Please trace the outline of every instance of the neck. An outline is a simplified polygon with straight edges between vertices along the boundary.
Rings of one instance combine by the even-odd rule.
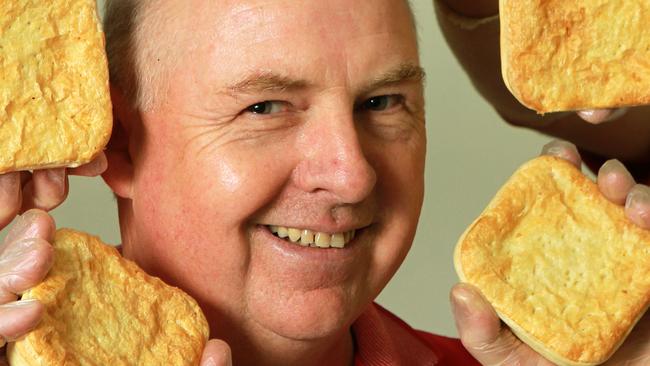
[[[228,316],[225,325],[223,317],[219,317],[218,321],[211,321],[211,316],[207,314],[211,330],[216,330],[211,337],[221,338],[230,345],[233,356],[233,364],[238,366],[245,365],[268,366],[292,365],[311,366],[329,365],[344,366],[353,365],[354,355],[354,343],[352,334],[349,328],[343,330],[339,333],[325,338],[309,340],[301,340],[291,339],[272,333],[265,329],[256,329],[255,325],[248,330],[243,330],[241,324],[236,323]]]

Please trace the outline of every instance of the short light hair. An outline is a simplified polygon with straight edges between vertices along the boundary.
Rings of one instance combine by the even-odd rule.
[[[168,89],[167,82],[167,75],[173,68],[180,45],[179,32],[169,32],[165,31],[175,13],[168,10],[169,7],[183,2],[165,2],[157,0],[106,0],[104,12],[104,29],[106,37],[106,47],[111,82],[118,87],[133,107],[142,110],[152,109],[164,96]]]
[[[172,7],[184,7],[184,0],[167,1],[153,0],[105,0],[104,18],[103,23],[106,36],[106,46],[111,82],[120,89],[133,108],[144,111],[153,109],[161,103],[169,89],[168,76],[181,61],[182,47],[181,31],[171,31],[171,25],[176,13]],[[415,27],[415,21],[410,0],[406,0]]]

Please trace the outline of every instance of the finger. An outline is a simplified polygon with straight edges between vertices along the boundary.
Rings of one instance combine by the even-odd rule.
[[[621,205],[625,203],[627,195],[635,184],[635,180],[623,164],[617,160],[613,159],[604,163],[599,170],[597,180],[600,191],[611,201]]]
[[[19,338],[37,326],[42,316],[44,309],[43,305],[38,300],[23,300],[0,305],[0,344],[4,345],[8,341],[13,341]]]
[[[201,359],[200,366],[232,366],[232,359],[231,350],[228,344],[222,340],[212,339],[207,342]]]
[[[68,173],[71,175],[85,176],[90,177],[98,176],[106,170],[108,165],[106,156],[104,152],[102,152],[94,159],[88,163],[75,168],[68,169]]]
[[[625,203],[625,212],[628,218],[637,225],[645,229],[650,229],[650,187],[636,183],[632,188],[627,196]]]
[[[560,140],[554,140],[543,146],[542,150],[541,155],[549,155],[559,157],[568,161],[579,169],[581,168],[582,161],[579,153],[575,145],[566,141]]]
[[[28,238],[9,243],[0,257],[0,303],[14,300],[18,295],[35,286],[44,279],[52,265],[54,255],[52,246],[47,241],[37,238]]]
[[[53,209],[62,203],[67,196],[68,190],[67,178],[65,168],[53,168],[33,171],[32,180],[25,185],[23,189],[23,210],[27,210],[32,208],[36,208],[48,211]]]
[[[502,327],[496,312],[475,287],[465,284],[457,284],[451,291],[451,302],[457,328],[462,342],[465,347],[478,361],[487,366],[516,364],[523,365],[531,364],[552,365],[519,340],[507,329]]]
[[[54,220],[51,215],[44,211],[36,209],[32,209],[17,217],[14,223],[9,230],[4,241],[5,244],[0,251],[0,256],[8,243],[24,239],[33,238],[39,238],[50,242],[53,239],[56,228]]]
[[[0,174],[0,229],[3,228],[12,221],[19,211],[21,207],[22,198],[21,193],[20,176],[20,172],[10,172],[12,173]]]
[[[607,122],[615,120],[623,116],[627,112],[627,108],[619,108],[617,109],[601,109],[585,110],[577,112],[578,116],[585,121],[594,124],[598,124]]]
[[[0,248],[0,303],[11,301],[15,300],[19,294],[41,282],[51,267],[53,259],[53,249],[49,243],[53,238],[55,230],[54,220],[46,212],[38,210],[30,210],[17,218],[5,238],[5,242]]]

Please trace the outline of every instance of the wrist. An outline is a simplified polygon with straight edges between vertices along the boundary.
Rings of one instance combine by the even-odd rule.
[[[437,0],[447,6],[447,7],[458,15],[470,18],[485,18],[494,16],[498,14],[498,0]]]
[[[473,31],[484,25],[493,23],[494,22],[498,22],[499,16],[498,11],[495,13],[487,16],[479,17],[470,16],[466,14],[460,13],[452,7],[449,3],[453,3],[457,6],[462,3],[466,3],[464,1],[446,0],[434,0],[434,5],[438,18],[456,27],[466,31]],[[481,12],[473,11],[472,14],[478,15],[483,13]],[[487,14],[487,10],[485,7],[484,9]],[[487,1],[479,1],[483,2],[487,3]]]

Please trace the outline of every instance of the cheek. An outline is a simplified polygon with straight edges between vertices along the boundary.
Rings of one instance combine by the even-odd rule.
[[[412,149],[404,147],[384,150],[377,164],[378,168],[378,183],[377,187],[381,210],[381,223],[376,234],[375,248],[371,263],[371,271],[375,287],[379,290],[384,287],[397,270],[403,261],[411,246],[415,233],[423,200],[424,183],[423,179],[424,163],[424,143]]]
[[[242,148],[236,152],[224,149],[206,154],[181,150],[180,146],[157,144],[167,148],[158,150],[151,149],[139,168],[141,173],[137,181],[137,198],[134,203],[140,257],[137,261],[145,264],[146,269],[189,291],[206,302],[223,302],[225,296],[236,300],[239,296],[238,291],[243,287],[247,271],[246,264],[250,262],[250,250],[247,229],[252,215],[272,199],[277,188],[282,186],[282,167],[271,169],[267,153],[249,157]],[[229,281],[220,281],[226,277]]]

